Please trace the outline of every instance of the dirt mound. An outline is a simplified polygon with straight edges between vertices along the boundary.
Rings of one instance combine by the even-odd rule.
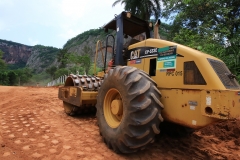
[[[200,131],[202,135],[206,135],[208,136],[213,135],[221,140],[225,141],[228,140],[233,140],[236,145],[240,145],[240,120],[236,119],[232,120],[229,120],[221,121],[217,123],[210,125],[200,130]]]

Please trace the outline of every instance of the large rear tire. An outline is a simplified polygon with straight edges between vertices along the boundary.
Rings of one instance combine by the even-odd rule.
[[[155,135],[160,133],[159,126],[160,122],[164,120],[161,115],[161,111],[163,107],[162,103],[159,101],[161,96],[160,92],[156,87],[156,83],[144,72],[134,67],[121,67],[119,66],[113,69],[112,69],[105,75],[103,84],[102,85],[98,92],[97,103],[97,118],[101,136],[102,134],[103,139],[107,146],[116,152],[127,153],[137,152],[136,151],[144,149],[147,145],[154,142]]]

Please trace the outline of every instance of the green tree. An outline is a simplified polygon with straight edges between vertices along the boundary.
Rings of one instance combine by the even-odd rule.
[[[0,70],[5,69],[6,68],[6,64],[4,60],[2,59],[4,52],[0,50]]]
[[[89,70],[88,74],[90,75],[94,75],[97,74],[97,73],[102,71],[102,68],[96,67],[96,72],[94,72],[94,63],[92,63]]]
[[[77,66],[74,68],[77,70],[79,70],[83,69],[86,73],[87,75],[89,71],[91,66],[91,61],[90,54],[91,56],[93,52],[92,50],[89,46],[85,45],[82,50],[81,53],[81,55],[76,54],[78,53],[73,53],[69,54],[68,59],[69,61],[67,62],[72,63]]]
[[[24,85],[23,84],[28,82],[32,76],[32,70],[28,68],[22,68],[24,69],[19,69],[15,71],[17,75],[18,80],[18,84],[20,85]]]
[[[161,22],[161,24],[159,28],[159,32],[161,39],[170,40],[171,40],[171,31],[170,33],[172,26],[172,25],[165,23]]]
[[[6,69],[1,71],[0,74],[0,84],[3,85],[11,85],[9,86],[17,85],[21,85],[28,82],[32,76],[32,71],[28,68],[22,68],[24,69],[12,70],[8,70]]]
[[[92,55],[93,51],[88,45],[85,45],[82,50],[83,56],[81,58],[81,62],[83,65],[85,69],[86,73],[87,74],[88,74],[91,66],[91,60],[90,55]]]
[[[69,69],[65,68],[61,68],[59,69],[54,73],[56,77],[59,77],[64,75],[68,75],[69,73]]]
[[[57,67],[53,66],[50,67],[46,69],[46,73],[48,73],[51,77],[52,81],[55,77],[55,72],[57,71]]]
[[[224,43],[226,39],[223,38],[227,38],[229,40],[233,38],[237,34],[239,35],[240,20],[239,22],[240,15],[240,1],[236,0],[211,0],[207,1],[203,0],[183,0],[181,3],[177,0],[171,0],[167,1],[164,1],[165,9],[162,14],[166,17],[168,17],[172,14],[175,18],[174,23],[178,27],[182,27],[190,29],[196,31],[200,34],[208,34],[212,36],[217,41]]]
[[[16,72],[17,71],[9,70],[7,74],[8,80],[8,85],[13,86],[17,84],[18,80],[18,76]]]
[[[67,49],[65,48],[66,49],[61,49],[58,54],[57,57],[58,62],[60,62],[60,64],[59,68],[65,68],[68,62],[68,58],[69,54]]]
[[[0,85],[9,85],[9,83],[8,72],[6,70],[2,70],[0,73]]]
[[[4,60],[2,60],[3,53],[0,49],[0,85],[7,85],[14,86],[12,85],[22,84],[28,82],[29,80],[32,76],[32,71],[28,68],[24,68],[15,70],[11,70],[7,68],[5,63]]]
[[[217,57],[221,57],[225,52],[225,50],[224,46],[218,43],[213,39],[207,35],[201,35],[199,34],[195,31],[182,28],[175,36],[172,40],[179,43],[204,52],[206,53],[210,53],[215,56]]]
[[[162,13],[164,17],[171,18],[175,18],[172,24],[171,33],[171,39],[177,42],[203,51],[218,57],[223,60],[234,74],[240,74],[240,49],[239,51],[240,45],[240,0],[211,0],[207,1],[203,0],[185,0],[181,1],[175,0],[170,0],[166,1],[163,1],[165,8]]]
[[[87,75],[90,68],[91,62],[91,60],[89,54],[81,55],[76,54],[78,53],[72,53],[69,55],[69,59],[71,62],[72,63],[76,66],[75,69],[78,70],[82,68],[83,68],[83,69],[86,73]]]
[[[124,4],[124,8],[126,11],[130,11],[132,14],[137,16],[143,19],[148,20],[149,20],[151,16],[154,16],[156,20],[157,19],[159,18],[161,10],[161,5],[159,0],[116,0],[112,5],[113,7],[119,3]]]

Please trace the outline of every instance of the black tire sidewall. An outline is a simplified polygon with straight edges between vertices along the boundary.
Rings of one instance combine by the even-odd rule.
[[[109,140],[112,141],[116,140],[116,136],[118,140],[119,139],[120,139],[123,134],[121,133],[128,128],[124,125],[128,123],[126,123],[129,119],[128,114],[125,114],[128,112],[129,100],[126,96],[127,96],[127,90],[123,87],[120,86],[124,86],[124,77],[123,79],[113,78],[116,76],[111,76],[106,79],[104,79],[104,82],[101,87],[98,93],[97,103],[101,106],[97,107],[97,117],[99,122],[100,128],[104,128],[106,132],[102,131],[103,137],[108,137]],[[104,99],[108,91],[113,88],[117,90],[118,90],[121,96],[123,105],[123,116],[121,122],[117,128],[111,128],[107,123],[104,114],[103,105],[104,107]],[[99,98],[102,97],[104,98]]]
[[[103,84],[99,90],[97,98],[97,118],[99,126],[100,133],[102,136],[105,143],[116,152],[120,151],[122,153],[132,153],[145,148],[149,144],[153,142],[157,133],[158,135],[160,131],[158,127],[161,121],[161,111],[163,107],[160,101],[161,94],[156,87],[156,83],[146,74],[142,71],[134,67],[124,66],[119,66],[113,69],[112,69],[105,75]],[[118,127],[114,128],[110,127],[107,122],[105,118],[104,111],[104,101],[107,94],[110,89],[116,89],[120,94],[122,99],[123,109],[123,115],[120,123]]]

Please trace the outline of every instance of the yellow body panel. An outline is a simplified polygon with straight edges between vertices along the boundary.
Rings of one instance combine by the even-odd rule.
[[[163,95],[161,101],[165,107],[162,113],[165,120],[180,124],[192,128],[200,128],[212,123],[220,119],[225,119],[240,118],[240,96],[238,91],[228,91],[212,90],[207,92],[204,90],[195,90],[173,89],[159,89]]]
[[[210,59],[222,62],[221,60],[209,55],[185,46],[175,43],[163,40],[153,39],[148,39],[139,43],[129,46],[128,50],[141,49],[146,55],[145,49],[149,47],[163,48],[169,46],[176,46],[176,52],[178,56],[176,56],[176,67],[171,71],[162,71],[157,69],[163,66],[157,66],[163,64],[156,62],[156,75],[151,77],[157,84],[158,88],[162,94],[161,102],[163,103],[165,107],[162,113],[164,119],[176,123],[192,128],[200,128],[212,123],[220,119],[238,118],[240,115],[240,90],[234,90],[226,89],[222,82],[207,59]],[[205,85],[190,85],[184,84],[184,62],[188,62],[190,61],[194,61],[206,83]],[[133,64],[135,60],[129,60],[127,65],[136,67],[143,70],[148,74],[150,71],[150,60],[155,58],[157,62],[158,54],[151,56],[142,58],[141,63]]]
[[[236,91],[229,91],[215,90],[213,91],[207,91],[209,92],[202,91],[201,94],[201,101],[206,103],[202,103],[201,106],[201,111],[202,115],[203,115],[220,119],[227,119],[236,118],[240,118],[240,92]]]
[[[201,91],[199,90],[191,90],[171,89],[160,89],[162,96],[161,101],[164,105],[165,106],[163,112],[162,110],[162,115],[165,120],[173,122],[191,128],[200,128],[212,123],[218,120],[210,117],[203,116],[201,113]]]
[[[183,62],[188,61],[194,61],[198,67],[202,75],[207,83],[207,85],[184,85],[183,82],[183,77],[181,76],[176,76],[174,72],[174,79],[170,76],[166,76],[166,72],[163,72],[157,71],[155,77],[152,77],[156,82],[158,85],[158,87],[165,88],[178,88],[199,89],[212,89],[225,90],[224,86],[218,77],[210,64],[207,60],[207,58],[208,58],[216,60],[223,62],[221,60],[209,55],[193,49],[179,44],[163,40],[155,39],[148,39],[144,41],[130,46],[129,49],[131,49],[144,46],[147,47],[153,47],[160,48],[168,46],[172,46],[176,45],[177,47],[177,53],[185,57],[177,57],[176,60],[176,67],[175,72],[179,72],[183,71]],[[145,65],[148,63],[145,57],[144,71],[149,72],[149,65]],[[136,66],[137,68],[142,69],[141,65],[140,68]],[[152,58],[148,58],[149,59],[153,58],[151,57]],[[157,57],[156,55],[155,58]],[[162,78],[157,78],[160,77]]]

